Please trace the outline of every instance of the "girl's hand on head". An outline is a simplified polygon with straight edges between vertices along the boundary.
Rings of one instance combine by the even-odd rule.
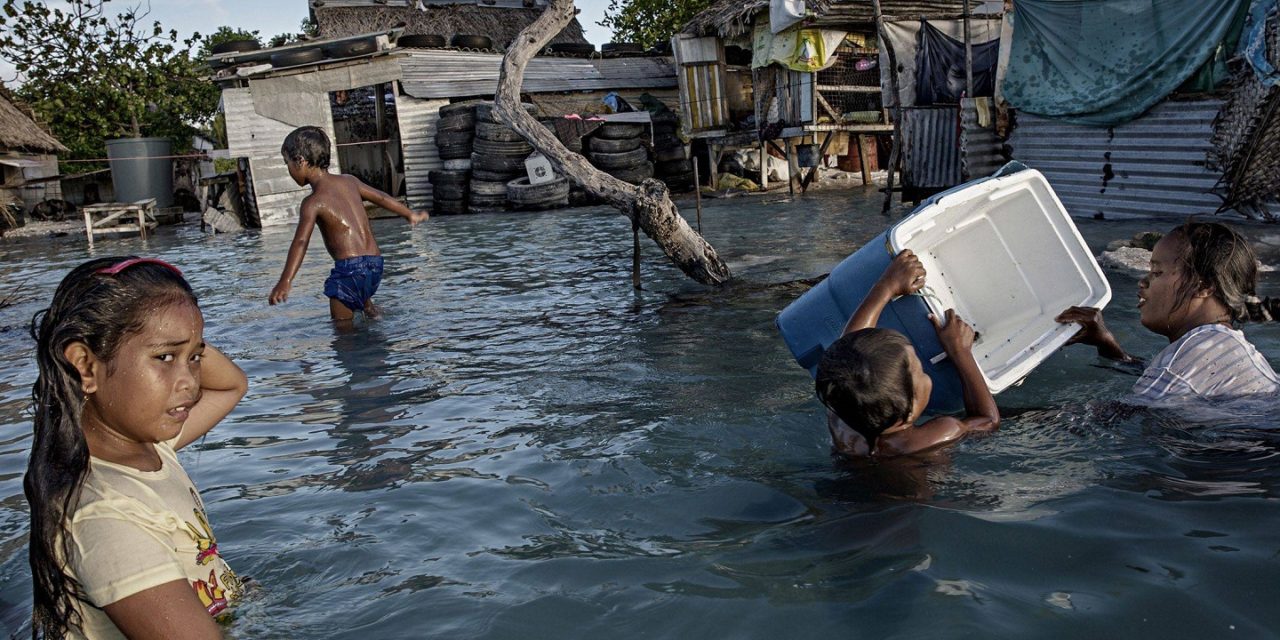
[[[971,350],[975,337],[975,332],[973,328],[956,314],[954,309],[949,309],[945,312],[946,324],[941,324],[935,315],[930,314],[929,319],[933,324],[943,348],[950,356]]]
[[[911,294],[919,291],[925,286],[926,278],[926,272],[918,257],[911,250],[904,250],[895,257],[879,279],[879,284],[885,286],[894,297]]]

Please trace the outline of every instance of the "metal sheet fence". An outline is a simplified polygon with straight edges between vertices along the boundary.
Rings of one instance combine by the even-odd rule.
[[[961,182],[958,122],[958,107],[954,106],[904,107],[902,124],[903,148],[903,186],[909,188],[931,190],[942,189],[957,185]]]
[[[1205,167],[1211,145],[1213,120],[1223,105],[1218,99],[1193,101],[1163,102],[1138,119],[1114,128],[1086,127],[1021,113],[1016,115],[1016,127],[1010,141],[1014,158],[1043,172],[1070,213],[1076,216],[1120,217],[1166,215],[1183,216],[1215,212],[1223,201],[1212,191],[1222,175]]]
[[[403,148],[406,195],[410,206],[416,209],[428,208],[431,204],[433,193],[428,172],[443,168],[443,162],[439,157],[436,136],[440,107],[448,104],[449,100],[421,100],[398,94],[396,101],[398,120]]]

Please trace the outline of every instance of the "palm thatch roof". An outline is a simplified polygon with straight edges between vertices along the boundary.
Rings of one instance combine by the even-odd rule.
[[[46,153],[55,154],[69,150],[34,121],[32,117],[13,103],[7,91],[0,91],[0,150],[14,150],[32,153]]]
[[[316,7],[314,11],[321,37],[332,38],[388,30],[401,24],[405,25],[405,34],[438,34],[447,39],[456,34],[481,35],[491,38],[495,47],[505,47],[526,26],[540,16],[543,10],[538,8],[501,8],[459,4],[455,5],[429,5],[424,8],[379,6],[375,7]],[[575,19],[553,39],[551,43],[587,43],[580,24]]]
[[[693,18],[686,25],[682,33],[698,36],[717,35],[721,37],[734,37],[750,33],[757,14],[769,12],[770,0],[721,0]],[[983,0],[881,0],[882,11],[886,19],[895,20],[929,18],[957,17],[963,13],[963,3],[968,1],[972,12],[983,7]],[[813,15],[805,24],[812,26],[834,26],[851,23],[869,23],[874,21],[874,7],[871,0],[810,0],[807,4]]]

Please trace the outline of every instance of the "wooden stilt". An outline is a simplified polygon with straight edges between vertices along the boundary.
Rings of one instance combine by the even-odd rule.
[[[889,162],[883,209],[882,214],[887,216],[892,205],[892,198],[895,172],[897,168],[902,144],[902,110],[896,56],[887,36],[880,0],[872,0],[880,47],[885,47],[886,56],[889,62],[889,74],[893,105],[893,142]]]
[[[633,249],[632,280],[633,288],[637,290],[642,290],[640,272],[640,243],[639,234],[640,226],[638,220],[633,220],[632,224],[633,230]]]
[[[701,192],[701,186],[699,178],[699,173],[696,161],[693,165],[695,185],[696,220],[698,234],[701,234],[701,217],[702,213]]]

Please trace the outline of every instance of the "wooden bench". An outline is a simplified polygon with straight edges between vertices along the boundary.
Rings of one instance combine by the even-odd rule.
[[[142,238],[146,239],[148,232],[158,226],[155,210],[156,200],[152,198],[129,203],[106,203],[82,206],[89,245],[92,249],[95,235],[138,232]]]

